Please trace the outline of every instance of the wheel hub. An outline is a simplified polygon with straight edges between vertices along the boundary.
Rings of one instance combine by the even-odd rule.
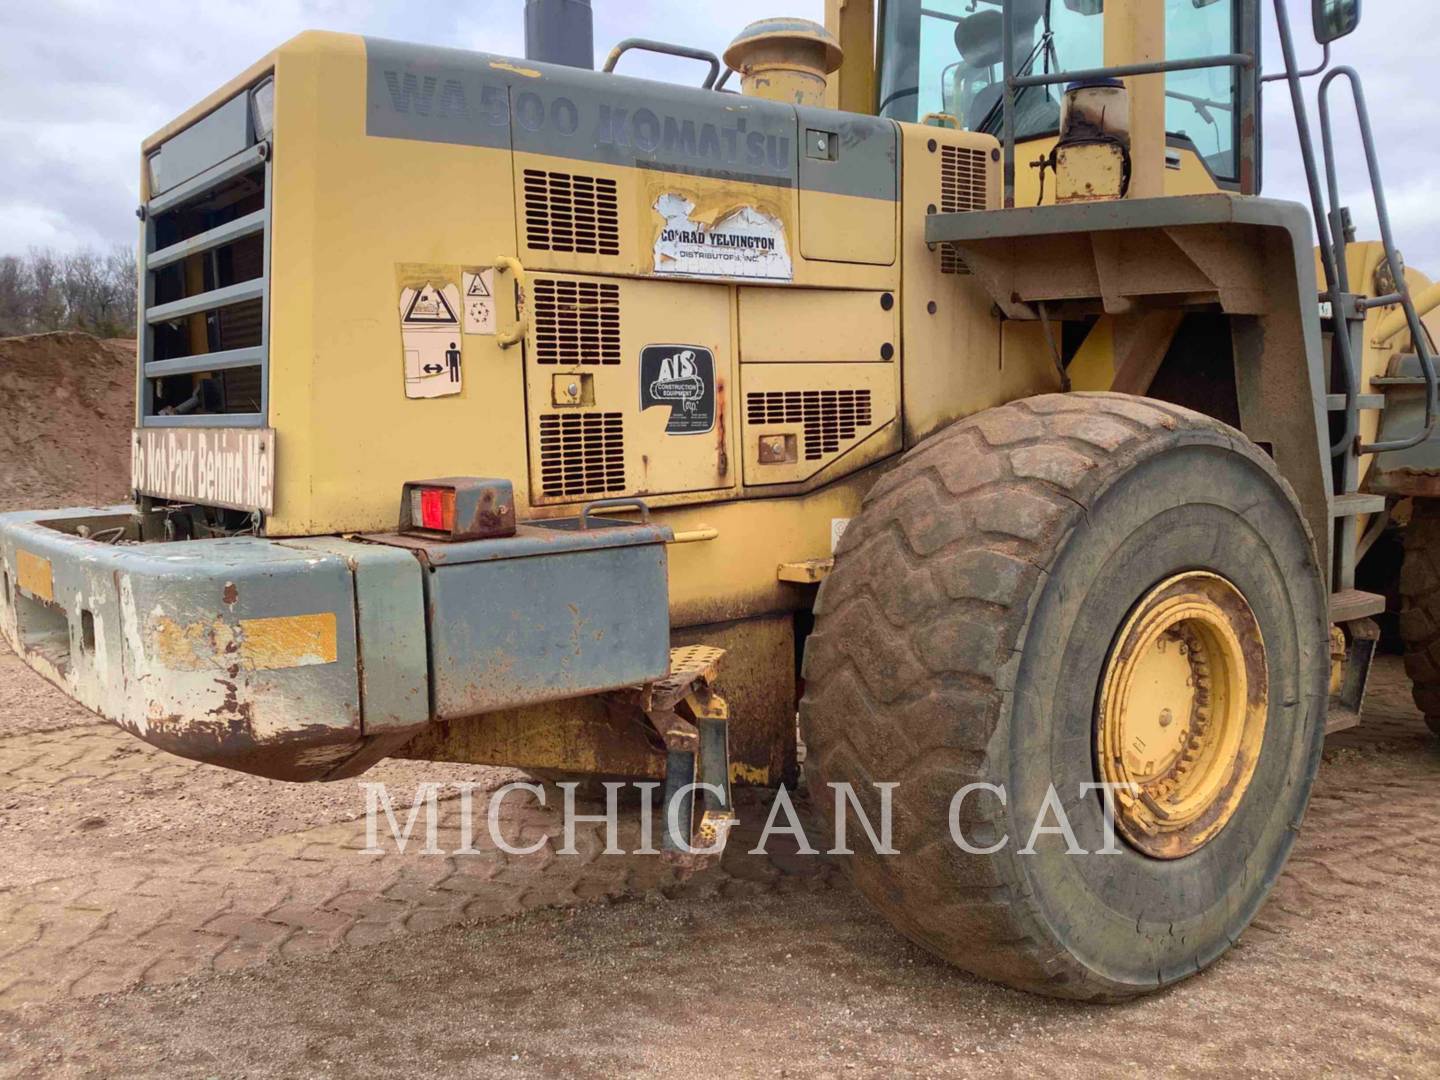
[[[1268,701],[1268,682],[1263,639],[1252,609],[1234,585],[1218,575],[1197,570],[1163,581],[1137,604],[1113,642],[1101,684],[1095,729],[1099,780],[1115,787],[1116,829],[1134,847],[1152,857],[1171,859],[1191,854],[1219,832],[1235,814],[1253,774],[1263,739]]]

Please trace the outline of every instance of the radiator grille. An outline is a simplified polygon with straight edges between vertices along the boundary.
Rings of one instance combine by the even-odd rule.
[[[747,393],[747,420],[750,425],[781,424],[803,424],[803,457],[809,461],[839,452],[841,444],[855,439],[858,430],[871,426],[872,419],[870,391],[866,389],[850,390],[768,391]]]
[[[145,209],[147,236],[138,269],[150,306],[140,318],[138,349],[141,364],[140,401],[141,425],[158,426],[203,419],[207,426],[257,426],[267,421],[262,410],[269,358],[266,327],[269,286],[266,235],[269,230],[270,168],[262,146],[251,145],[191,180],[156,192]],[[211,366],[214,353],[227,354],[221,371]],[[162,147],[159,168],[164,169],[165,152]]]
[[[618,185],[612,180],[582,175],[525,169],[523,179],[527,244],[532,250],[608,255],[619,255]]]
[[[625,486],[623,414],[616,412],[571,412],[562,414],[543,414],[539,417],[541,489],[544,497],[563,497],[622,492]]]
[[[987,209],[987,152],[979,149],[943,145],[941,149],[941,189],[940,210],[947,213],[977,211]],[[941,272],[953,274],[969,274],[969,268],[950,244],[941,244]]]
[[[538,278],[533,285],[533,320],[536,346],[535,359],[538,364],[617,364],[621,362],[619,285],[614,284]]]

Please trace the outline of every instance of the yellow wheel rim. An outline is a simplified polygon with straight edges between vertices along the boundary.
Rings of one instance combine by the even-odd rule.
[[[1263,637],[1250,605],[1232,583],[1210,572],[1189,572],[1162,582],[1139,602],[1113,642],[1101,685],[1095,729],[1099,779],[1114,789],[1117,831],[1136,849],[1156,858],[1175,859],[1193,853],[1220,832],[1233,816],[1254,773],[1263,740],[1268,701],[1268,682]]]

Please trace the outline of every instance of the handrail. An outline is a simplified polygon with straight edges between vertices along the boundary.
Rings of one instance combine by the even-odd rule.
[[[1203,57],[1149,62],[1062,72],[1016,76],[1010,81],[1017,89],[1107,78],[1119,78],[1187,71],[1226,66],[1233,67],[1249,67],[1254,65],[1254,56],[1247,53],[1229,53]]]
[[[1350,66],[1340,66],[1331,71],[1322,81],[1319,94],[1319,109],[1327,179],[1334,258],[1338,272],[1335,280],[1341,293],[1349,293],[1348,269],[1345,257],[1345,244],[1329,96],[1330,89],[1338,78],[1344,77],[1349,84],[1355,108],[1383,246],[1396,283],[1396,293],[1408,324],[1426,387],[1425,426],[1412,436],[1360,445],[1359,454],[1381,453],[1409,449],[1427,440],[1437,424],[1437,376],[1434,359],[1407,283],[1395,243],[1363,85],[1357,72]],[[1348,374],[1346,420],[1347,434],[1354,413],[1358,429],[1358,408],[1347,334],[1338,333],[1334,337],[1342,339]]]
[[[625,52],[632,50],[641,50],[706,62],[710,67],[710,72],[702,84],[702,89],[713,89],[721,72],[721,61],[714,53],[706,50],[668,43],[646,38],[627,38],[618,43],[610,52],[602,69],[606,73],[613,73],[620,58]]]
[[[1331,56],[1331,46],[1328,41],[1323,47],[1323,53],[1321,61],[1316,67],[1297,73],[1299,78],[1306,79],[1322,73],[1329,67]],[[1261,84],[1289,78],[1287,70],[1269,75],[1262,75],[1260,80]]]
[[[1301,83],[1302,73],[1298,70],[1293,36],[1284,0],[1275,0],[1275,13],[1285,70],[1307,183],[1325,282],[1325,296],[1332,301],[1332,314],[1339,315],[1340,277],[1321,188],[1307,106]],[[1332,338],[1340,355],[1347,402],[1353,402],[1357,387],[1348,333],[1335,333]],[[1347,405],[1345,430],[1331,447],[1332,457],[1347,453],[1354,443],[1358,429],[1358,413]]]

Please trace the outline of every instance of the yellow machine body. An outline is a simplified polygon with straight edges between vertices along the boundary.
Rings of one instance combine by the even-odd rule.
[[[1002,199],[998,141],[989,135],[805,108],[760,153],[784,156],[759,183],[704,165],[706,118],[664,111],[664,86],[513,61],[310,31],[292,40],[146,141],[147,154],[273,73],[267,426],[274,430],[274,504],[260,528],[269,537],[373,533],[393,528],[401,485],[428,475],[498,476],[511,480],[519,519],[570,517],[592,499],[639,498],[676,534],[706,538],[669,548],[670,614],[675,638],[769,636],[782,615],[787,645],[725,670],[721,686],[732,699],[753,691],[763,710],[734,709],[732,724],[756,778],[777,779],[787,754],[769,749],[790,740],[795,666],[790,618],[814,600],[801,568],[822,565],[874,477],[903,450],[964,415],[1061,386],[1040,326],[997,319],[988,296],[953,251],[926,244],[923,225],[931,213],[998,208]],[[445,109],[508,110],[514,131],[597,123],[570,113],[601,78],[649,98],[657,142],[672,137],[698,165],[620,164],[436,134],[431,124]],[[478,277],[493,292],[489,325],[460,337],[463,389],[442,397],[408,397],[403,378],[405,290],[461,288]],[[525,713],[499,736],[496,724],[422,740],[424,753],[605,771],[607,757],[591,724],[556,743],[554,733],[584,710],[562,705]],[[789,264],[769,279],[695,267],[667,273],[659,254],[677,206],[696,232],[748,215]],[[641,394],[641,360],[656,345],[713,356],[713,415],[676,433],[674,411]],[[1205,191],[1209,174],[1188,149],[1163,176],[1168,193]],[[810,170],[842,168],[863,151],[866,194],[808,177]],[[1098,386],[1115,367],[1105,319],[1083,354]],[[721,113],[743,122],[769,101],[729,95]],[[416,121],[412,137],[391,137],[374,113],[389,108],[391,122]],[[1022,175],[1018,199],[1040,198],[1038,172]],[[617,138],[637,137],[619,103],[600,121],[629,125]],[[530,723],[551,745],[521,754]],[[1025,146],[1047,153],[1054,138]]]

